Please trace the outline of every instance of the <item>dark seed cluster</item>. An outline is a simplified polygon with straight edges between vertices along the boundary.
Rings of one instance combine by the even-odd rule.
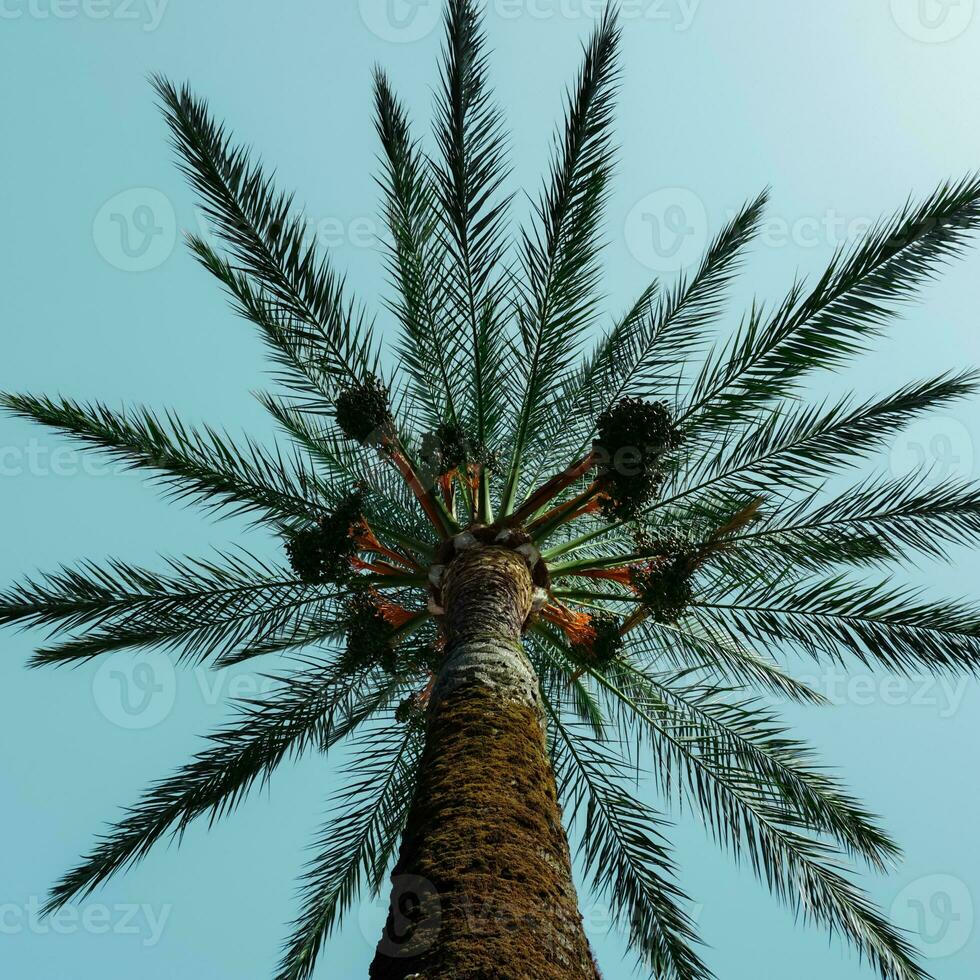
[[[344,389],[337,397],[334,405],[337,424],[345,436],[364,445],[376,446],[380,444],[382,435],[390,429],[392,418],[390,407],[390,393],[380,379],[372,375],[363,382]]]
[[[405,674],[414,676],[424,672],[435,675],[442,660],[442,652],[432,644],[425,644],[421,646],[402,646],[396,649],[390,645],[380,653],[380,661],[385,671],[391,675]]]
[[[470,454],[469,461],[474,464],[480,465],[488,472],[499,472],[502,467],[501,457],[499,453],[482,442],[475,439],[470,448]]]
[[[690,554],[682,553],[674,556],[659,559],[646,569],[634,569],[632,578],[641,600],[655,622],[663,624],[675,624],[693,600],[691,577],[692,562]]]
[[[354,494],[342,500],[332,512],[324,516],[315,527],[298,532],[286,543],[286,550],[291,566],[299,579],[305,583],[343,582],[350,577],[350,559],[356,551],[356,544],[350,533],[351,528],[361,517],[363,501],[362,495]]]
[[[639,517],[645,506],[656,497],[663,484],[663,474],[658,468],[648,468],[634,474],[626,474],[613,471],[605,473],[604,488],[607,495],[600,500],[601,511],[605,517],[611,520],[633,520]]]
[[[497,455],[480,441],[468,435],[462,426],[448,422],[442,424],[438,429],[423,436],[420,454],[420,459],[428,474],[433,477],[444,476],[458,470],[465,471],[467,465],[480,465],[489,470],[499,470],[499,461]]]
[[[395,712],[395,718],[397,722],[404,724],[420,718],[424,715],[426,708],[426,700],[420,693],[416,692],[411,695],[399,704]]]
[[[602,503],[603,512],[609,519],[632,520],[658,492],[664,480],[663,456],[681,445],[682,439],[667,403],[625,397],[600,416],[594,448],[600,455],[599,465],[602,473],[606,495]]]
[[[393,640],[394,629],[384,617],[372,595],[366,591],[356,591],[347,602],[344,612],[344,624],[346,628],[347,640],[345,659],[349,666],[366,667],[380,661],[390,673],[394,673],[396,667]]]
[[[448,422],[443,424],[434,432],[426,433],[423,437],[419,458],[429,474],[434,477],[443,476],[465,467],[470,454],[470,442],[463,428],[457,424]]]
[[[664,527],[647,528],[639,527],[634,530],[633,537],[637,552],[656,558],[684,555],[687,559],[692,559],[696,551],[694,543],[696,539],[670,530]]]
[[[624,642],[621,632],[622,623],[620,618],[610,613],[598,612],[592,614],[590,624],[596,636],[589,644],[576,644],[573,648],[573,652],[580,661],[596,667],[605,667],[614,661],[621,652]]]

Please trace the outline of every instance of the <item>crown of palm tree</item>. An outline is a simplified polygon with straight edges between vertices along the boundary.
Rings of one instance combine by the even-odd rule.
[[[610,329],[601,332],[600,237],[611,174],[619,28],[609,12],[590,38],[529,228],[509,235],[505,135],[487,84],[487,56],[475,2],[449,0],[432,155],[412,137],[409,116],[379,69],[374,87],[392,298],[385,308],[400,328],[393,371],[383,368],[372,321],[330,263],[311,246],[302,216],[190,90],[154,79],[177,151],[221,246],[190,235],[191,250],[268,342],[281,390],[262,399],[292,443],[272,450],[148,411],[28,395],[2,395],[5,408],[65,432],[160,481],[170,495],[228,514],[246,514],[283,539],[283,562],[270,565],[245,552],[171,562],[164,573],[120,561],[65,568],[0,595],[0,622],[51,630],[33,664],[74,664],[116,651],[154,646],[217,669],[268,653],[290,655],[288,671],[266,700],[249,702],[182,770],[155,784],[52,891],[49,911],[88,892],[202,815],[212,821],[233,809],[284,760],[351,740],[354,755],[304,879],[303,903],[278,976],[309,977],[321,945],[364,889],[379,890],[396,851],[415,783],[431,680],[439,665],[442,568],[457,550],[508,540],[534,567],[535,610],[525,627],[525,647],[540,677],[553,761],[590,887],[610,899],[641,962],[653,976],[686,980],[709,977],[676,875],[663,817],[629,790],[629,774],[648,757],[666,803],[693,807],[718,842],[806,918],[853,943],[884,978],[925,978],[908,944],[860,891],[846,865],[853,858],[885,871],[899,851],[875,820],[777,719],[766,696],[819,704],[821,697],[785,672],[772,650],[906,671],[975,672],[980,660],[980,608],[929,598],[868,574],[975,539],[980,529],[980,488],[959,483],[867,477],[834,496],[827,480],[867,459],[913,417],[977,390],[973,371],[916,382],[882,398],[805,404],[802,385],[860,353],[963,245],[980,222],[980,180],[973,175],[903,209],[836,256],[813,286],[799,280],[776,305],[754,305],[724,345],[710,345],[731,283],[764,213],[765,193],[747,205],[716,235],[697,270],[666,287],[654,282]]]

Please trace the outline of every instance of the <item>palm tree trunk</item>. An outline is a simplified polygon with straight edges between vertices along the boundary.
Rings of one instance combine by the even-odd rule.
[[[489,547],[464,551],[449,567],[443,593],[446,609],[447,655],[431,696],[419,786],[409,816],[395,873],[388,921],[369,975],[374,980],[528,980],[597,980],[598,974],[585,936],[572,878],[570,856],[545,740],[541,700],[536,675],[521,649],[520,634],[531,605],[532,583],[525,559],[513,551]]]

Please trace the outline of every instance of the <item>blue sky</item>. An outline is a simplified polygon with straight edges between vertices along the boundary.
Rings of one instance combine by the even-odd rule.
[[[272,430],[251,393],[269,384],[259,343],[179,244],[179,230],[200,228],[192,197],[178,175],[145,77],[151,70],[190,80],[298,193],[320,238],[363,298],[379,308],[384,289],[378,250],[369,74],[376,60],[387,66],[419,122],[427,120],[438,42],[436,0],[365,0],[341,6],[302,0],[0,0],[0,119],[5,144],[0,159],[0,269],[0,387],[180,409],[185,417],[272,439]],[[635,0],[624,4],[624,76],[617,132],[622,156],[607,223],[608,307],[615,314],[650,280],[692,262],[711,233],[748,197],[771,185],[771,216],[725,324],[731,326],[751,295],[777,298],[797,272],[816,273],[838,245],[882,213],[980,165],[980,23],[973,0],[839,0],[791,4],[774,0]],[[0,975],[21,980],[183,977],[250,980],[269,976],[294,905],[294,881],[343,763],[309,759],[285,771],[221,827],[192,827],[181,847],[163,848],[54,922],[35,915],[45,889],[149,781],[180,764],[225,716],[224,698],[256,694],[264,682],[255,672],[173,672],[165,658],[105,663],[50,674],[25,671],[33,637],[7,633],[0,658],[0,814]],[[980,691],[971,683],[896,679],[801,667],[835,704],[793,719],[868,800],[907,850],[893,877],[868,883],[875,897],[909,929],[939,980],[974,978],[980,958],[973,903],[980,901],[980,852],[975,844]],[[198,554],[239,542],[274,556],[276,544],[241,525],[168,504],[139,477],[116,472],[40,429],[0,418],[0,581],[83,557],[155,561],[158,554]],[[676,830],[679,857],[716,970],[725,980],[851,978],[871,975],[819,933],[800,929],[745,871],[732,869],[695,822],[682,814]],[[513,134],[514,186],[535,192],[563,91],[600,4],[591,0],[490,0],[488,17],[498,92]],[[862,362],[831,385],[865,393],[978,362],[979,252],[949,271]],[[980,406],[966,403],[910,430],[877,461],[886,473],[928,462],[937,473],[976,477]],[[367,900],[331,943],[318,977],[363,977],[382,918],[380,906]],[[586,917],[608,980],[634,975],[601,902],[586,901]],[[978,558],[957,552],[951,565],[923,564],[913,580],[952,594],[976,592]]]

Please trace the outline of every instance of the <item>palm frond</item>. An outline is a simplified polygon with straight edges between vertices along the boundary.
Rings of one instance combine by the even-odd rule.
[[[740,686],[747,686],[800,704],[815,705],[824,703],[822,696],[790,675],[774,660],[738,642],[730,635],[692,619],[680,624],[644,624],[632,634],[629,646],[629,660],[646,669],[659,669],[667,661]]]
[[[530,659],[539,677],[543,699],[560,715],[571,714],[592,733],[593,737],[601,741],[607,737],[607,721],[601,704],[580,676],[575,676],[566,658],[557,656],[549,643],[537,632],[531,630],[525,638]]]
[[[307,409],[327,415],[332,409],[337,383],[314,332],[298,327],[296,318],[284,310],[274,296],[257,284],[199,235],[189,234],[187,238],[188,247],[199,264],[221,283],[232,303],[233,312],[258,327],[274,368],[273,378]]]
[[[757,305],[729,348],[705,367],[693,390],[682,420],[689,429],[705,430],[744,420],[759,404],[788,392],[807,371],[836,366],[863,348],[905,304],[935,275],[944,263],[960,254],[980,223],[980,176],[971,175],[954,184],[945,183],[918,206],[907,204],[896,216],[878,225],[849,252],[841,250],[810,293],[798,282],[771,315]]]
[[[347,784],[338,795],[332,814],[315,846],[317,853],[304,875],[302,913],[286,946],[276,980],[304,980],[313,974],[320,949],[360,893],[365,882],[377,893],[402,833],[414,791],[423,740],[419,724],[396,726],[386,719],[360,733],[354,740],[354,757],[346,770]]]
[[[163,484],[170,499],[192,498],[210,512],[222,510],[227,514],[255,514],[260,521],[278,525],[315,520],[322,514],[322,502],[334,493],[297,454],[288,461],[280,453],[264,450],[249,440],[239,447],[210,426],[196,431],[168,412],[162,418],[143,406],[118,413],[101,404],[29,395],[0,394],[0,406],[19,416],[39,422],[82,441],[128,469],[150,470],[155,481]]]
[[[742,705],[726,705],[727,719],[718,729],[699,727],[687,712],[673,713],[667,700],[651,701],[648,688],[645,702],[632,697],[614,683],[593,671],[593,676],[647,728],[656,761],[654,772],[667,792],[671,789],[670,775],[679,765],[684,771],[684,783],[676,780],[677,789],[686,784],[687,798],[698,805],[718,842],[739,859],[745,852],[754,871],[780,899],[795,905],[801,918],[822,924],[829,932],[853,943],[886,980],[929,980],[915,961],[910,943],[896,931],[846,874],[837,848],[806,832],[817,822],[855,847],[863,834],[863,856],[892,856],[894,847],[852,802],[842,798],[837,790],[828,801],[821,774],[814,772],[801,781],[802,767],[791,767],[777,778],[771,764],[783,765],[800,751],[797,745],[784,746],[781,733],[776,734],[762,773],[754,773],[746,763],[759,760],[718,740],[737,720],[764,741],[771,720]],[[833,816],[825,810],[832,803]],[[797,778],[787,782],[789,772]],[[795,795],[803,791],[806,801]]]
[[[488,58],[479,5],[473,0],[448,0],[445,17],[445,36],[441,82],[436,101],[435,136],[439,154],[431,169],[440,219],[439,237],[446,254],[446,305],[444,311],[453,329],[466,336],[471,369],[470,418],[477,440],[485,446],[496,440],[502,416],[500,380],[506,351],[503,330],[504,292],[498,267],[506,252],[505,225],[509,200],[499,193],[508,171],[501,120],[488,84]],[[481,477],[480,500],[485,513],[490,505],[486,478]]]
[[[383,148],[383,171],[379,181],[384,197],[384,212],[392,239],[387,269],[397,287],[397,297],[390,305],[404,331],[398,347],[401,367],[408,373],[415,398],[425,407],[423,420],[428,429],[435,430],[446,419],[460,426],[467,397],[462,369],[463,344],[441,312],[446,299],[444,248],[439,235],[439,222],[434,189],[424,153],[412,139],[408,114],[393,92],[386,75],[378,68],[375,74],[375,101],[376,129]]]
[[[951,601],[928,601],[919,590],[880,583],[864,584],[838,576],[775,586],[761,596],[756,589],[747,594],[697,602],[696,613],[750,641],[776,640],[813,656],[844,663],[850,655],[866,666],[881,665],[900,674],[923,669],[938,673],[978,673],[980,669],[980,608]]]
[[[240,702],[237,721],[209,737],[209,746],[170,777],[151,786],[138,803],[102,837],[93,851],[53,889],[45,910],[51,913],[75,898],[84,897],[111,876],[143,859],[154,844],[172,830],[178,838],[194,819],[207,813],[211,823],[235,809],[256,783],[264,783],[284,759],[298,756],[312,747],[324,751],[341,741],[390,699],[392,681],[338,671],[332,664],[310,660],[294,676],[279,678],[281,688],[265,700]]]
[[[181,169],[200,196],[204,214],[228,248],[238,269],[257,284],[266,298],[273,300],[286,346],[296,337],[301,344],[316,344],[324,367],[340,383],[358,382],[375,369],[376,358],[370,326],[347,297],[345,284],[309,243],[305,221],[295,213],[292,196],[276,192],[246,147],[235,146],[230,134],[212,118],[207,102],[194,96],[187,85],[179,89],[159,75],[152,78],[171,131],[173,144],[181,159]]]
[[[586,418],[592,425],[576,449],[563,454],[574,459],[589,447],[599,415],[622,397],[660,397],[677,390],[686,363],[704,341],[706,332],[723,310],[725,292],[742,265],[745,250],[757,233],[768,199],[767,190],[742,208],[714,238],[692,278],[682,274],[669,292],[657,297],[657,285],[651,285],[585,361],[568,386],[562,400],[568,407],[557,424],[548,427],[550,435],[560,440],[574,417]]]
[[[555,767],[564,808],[572,828],[583,817],[580,853],[594,892],[609,898],[617,920],[629,927],[629,944],[652,975],[665,980],[705,980],[713,976],[693,947],[697,941],[692,920],[682,906],[688,900],[673,882],[676,869],[663,834],[663,819],[620,786],[615,777],[622,764],[608,749],[579,727],[570,726],[549,706]]]
[[[668,740],[685,744],[682,758],[696,753],[729,779],[756,783],[760,792],[770,792],[775,806],[778,799],[786,807],[787,817],[802,828],[831,835],[851,854],[865,859],[878,872],[894,866],[901,854],[898,848],[860,803],[826,770],[814,764],[815,753],[809,746],[791,737],[785,725],[760,700],[739,698],[739,690],[692,681],[689,671],[674,677],[650,673],[625,664],[610,671],[619,688],[630,692],[632,698],[648,712]],[[663,788],[669,790],[669,772],[663,772]],[[675,791],[682,792],[678,781]]]
[[[298,632],[297,643],[309,641],[302,627],[315,612],[323,633],[328,627],[336,596],[324,587],[306,585],[285,569],[273,567],[244,552],[211,559],[166,559],[166,571],[158,572],[116,560],[101,566],[88,562],[19,584],[0,596],[0,624],[47,628],[50,635],[81,634],[37,651],[31,666],[76,663],[122,649],[154,646],[174,651],[181,660],[239,659],[247,649],[260,650],[272,643],[283,649],[283,639]]]
[[[829,476],[875,452],[893,440],[902,427],[923,414],[975,393],[980,385],[980,375],[974,371],[965,371],[909,384],[892,394],[855,405],[853,398],[799,408],[779,406],[736,440],[728,440],[717,455],[704,457],[696,471],[685,473],[685,479],[694,485],[685,485],[681,493],[685,498],[710,487],[715,492],[749,492],[783,486],[794,488],[817,487]],[[654,506],[661,507],[674,503],[681,496],[671,496]]]
[[[503,513],[509,512],[515,499],[525,450],[533,434],[543,424],[561,391],[557,383],[595,316],[597,300],[599,229],[608,191],[613,152],[611,129],[618,70],[616,63],[621,31],[610,8],[592,36],[574,92],[569,96],[564,125],[549,181],[536,208],[539,226],[523,233],[521,246],[522,276],[517,314],[524,353],[517,366],[522,373],[522,398],[515,425],[509,472],[502,499]]]
[[[731,542],[734,555],[765,549],[780,551],[786,561],[808,562],[811,555],[827,554],[845,557],[848,549],[857,557],[898,560],[910,554],[924,554],[936,559],[949,560],[948,544],[970,546],[980,537],[980,486],[956,479],[933,484],[926,475],[914,472],[898,479],[871,478],[847,489],[836,496],[822,502],[812,495],[763,519],[759,526],[735,536]]]

